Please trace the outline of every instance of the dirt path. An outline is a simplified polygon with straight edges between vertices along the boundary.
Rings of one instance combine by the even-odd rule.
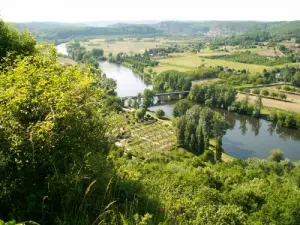
[[[277,108],[298,113],[300,113],[300,104],[296,102],[292,103],[288,102],[280,101],[272,99],[262,98],[262,102],[264,106]],[[245,94],[240,94],[240,92],[237,96],[238,101],[239,100],[243,100],[245,98]],[[255,96],[249,96],[250,101],[253,102],[257,99],[256,98]]]

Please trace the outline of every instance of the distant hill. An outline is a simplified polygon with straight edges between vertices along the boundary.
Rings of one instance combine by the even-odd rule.
[[[14,23],[13,25],[20,29],[25,29],[29,30],[40,40],[59,40],[73,38],[89,38],[99,36],[110,36],[114,35],[121,36],[146,36],[169,35],[203,35],[213,37],[229,37],[233,35],[239,35],[256,32],[266,32],[270,34],[270,37],[277,36],[284,39],[288,39],[294,36],[300,38],[300,21],[285,22],[287,21],[278,22],[244,21],[164,21],[160,22],[154,21],[100,21],[98,22],[70,23],[42,22],[22,23]]]

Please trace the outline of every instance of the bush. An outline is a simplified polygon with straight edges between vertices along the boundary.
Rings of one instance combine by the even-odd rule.
[[[278,94],[275,92],[273,92],[269,95],[273,98],[278,98]]]
[[[156,116],[159,118],[163,117],[164,115],[165,117],[165,113],[162,109],[158,109],[156,112]]]
[[[291,88],[290,87],[285,85],[284,87],[283,85],[283,90],[287,91],[291,91]]]
[[[295,87],[300,87],[300,72],[296,72],[293,76],[291,80],[292,85],[297,86]]]
[[[135,113],[135,117],[139,120],[142,120],[144,117],[146,113],[146,110],[144,108],[141,108],[137,109]]]
[[[260,94],[260,90],[259,89],[256,89],[252,90],[252,93],[256,95],[259,95]]]
[[[192,102],[188,101],[190,100],[184,99],[179,101],[174,105],[173,112],[173,116],[175,117],[179,117],[184,115],[188,109],[192,107]]]
[[[262,95],[267,96],[269,95],[269,91],[267,89],[263,89],[262,94]]]
[[[271,151],[271,155],[269,156],[269,160],[277,162],[279,162],[285,159],[284,158],[283,152],[282,152],[278,149],[274,149]]]
[[[281,93],[280,92],[279,97],[283,100],[287,99],[287,95],[283,93]]]

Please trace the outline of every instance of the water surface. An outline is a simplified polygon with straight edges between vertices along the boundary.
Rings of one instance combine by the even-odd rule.
[[[294,161],[300,160],[300,131],[298,130],[290,129],[279,127],[268,121],[262,119],[258,119],[248,116],[240,115],[223,110],[216,110],[225,116],[230,125],[230,127],[223,138],[223,145],[225,152],[234,157],[244,159],[254,157],[264,159],[268,158],[272,149],[277,148],[284,152],[284,156]],[[100,67],[107,76],[116,80],[118,85],[116,92],[120,97],[131,96],[135,96],[146,88],[152,88],[152,86],[146,85],[141,77],[134,74],[131,69],[123,66],[107,62],[100,62]],[[164,109],[166,115],[172,117],[172,112],[175,101],[167,102],[165,101],[158,105],[150,107],[150,110]],[[59,45],[58,52],[62,53],[66,52],[65,45]]]

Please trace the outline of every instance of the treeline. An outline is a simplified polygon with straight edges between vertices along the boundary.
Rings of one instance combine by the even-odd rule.
[[[202,84],[204,85],[197,85],[192,87],[189,94],[188,98],[192,101],[200,104],[204,104],[210,107],[213,107],[226,109],[234,103],[236,98],[237,93],[235,89],[233,87],[226,85],[206,84]]]
[[[186,91],[190,89],[192,85],[192,81],[191,78],[185,76],[185,73],[174,70],[168,70],[170,71],[165,71],[156,76],[155,77],[153,83],[154,87],[160,92],[165,92],[182,91]]]
[[[258,26],[251,30],[246,31],[245,33],[237,35],[233,35],[229,37],[217,38],[211,41],[210,45],[212,49],[217,49],[217,48],[230,45],[231,46],[240,46],[246,48],[252,47],[258,45],[264,45],[264,42],[277,43],[285,40],[289,40],[292,38],[296,38],[296,43],[300,43],[300,21],[292,21],[290,22],[281,22],[265,23],[257,24]]]
[[[202,108],[199,106],[194,106],[187,110],[185,114],[177,119],[176,123],[177,131],[177,135],[178,145],[192,152],[196,155],[200,155],[204,153],[204,150],[209,149],[209,141],[211,138],[215,138],[217,143],[216,146],[216,160],[221,160],[222,150],[222,138],[225,134],[228,127],[228,125],[220,113],[214,111],[206,107]]]
[[[243,100],[239,101],[236,101],[231,104],[232,105],[228,107],[228,111],[233,112],[239,113],[240,114],[252,116],[257,117],[257,118],[261,116],[261,111],[263,107],[261,96],[257,96],[257,98],[254,103],[250,103],[249,97],[247,94],[246,96]]]
[[[219,72],[220,72],[218,69],[203,67],[201,67],[195,70],[185,72],[181,72],[174,70],[165,71],[159,74],[154,77],[153,84],[155,88],[156,89],[161,92],[183,91],[189,91],[192,86],[192,81],[194,80],[198,80],[210,78],[216,78]]]
[[[283,127],[291,128],[300,130],[300,115],[295,113],[285,111],[281,110],[272,110],[269,116],[268,117],[269,120],[274,122]]]
[[[148,66],[148,70],[150,70],[152,74],[153,70],[150,68],[156,66],[160,63],[158,61],[152,60],[151,59],[149,56],[147,56],[140,54],[136,54],[130,55],[122,52],[115,55],[112,55],[110,52],[108,59],[109,61],[115,63],[122,64],[129,67],[133,69],[133,71],[139,74],[147,75],[146,76],[147,82],[150,82],[151,84],[151,77],[148,77],[152,75],[150,73],[146,73],[145,70]]]
[[[97,61],[101,60],[106,59],[104,56],[104,51],[101,49],[95,48],[90,51],[88,50],[83,46],[81,46],[79,42],[72,42],[68,44],[67,45],[67,50],[70,57],[77,62],[78,62],[94,66],[96,68],[100,67],[99,66],[99,62]]]
[[[222,46],[240,46],[246,48],[257,45],[262,42],[266,42],[272,37],[270,33],[265,31],[251,31],[253,32],[248,32],[244,34],[232,36],[227,38],[217,38],[210,43],[210,48],[212,49],[216,49]]]
[[[162,34],[162,31],[148,26],[138,25],[130,25],[123,27],[89,27],[85,26],[71,27],[72,26],[59,28],[43,30],[38,30],[36,33],[40,40],[56,40],[80,38],[87,37],[91,38],[99,36],[112,36],[116,35],[123,36],[137,36],[151,37]]]
[[[168,46],[170,47],[161,47],[149,49],[148,50],[146,49],[144,53],[145,56],[168,56],[169,53],[174,53],[183,52],[183,50],[181,48],[173,46]]]
[[[249,51],[246,51],[242,52],[235,52],[231,54],[227,55],[221,55],[207,56],[204,58],[215,59],[219,59],[237,62],[241,63],[252,64],[263,65],[270,66],[274,66],[291,62],[288,57],[284,57],[274,56],[276,57],[268,56],[264,56],[253,53]]]
[[[273,70],[266,70],[265,68],[262,74],[262,75],[265,80],[265,83],[273,83],[278,81],[285,82],[290,82],[294,85],[300,87],[300,68],[295,66],[286,66],[286,67],[271,69]]]

